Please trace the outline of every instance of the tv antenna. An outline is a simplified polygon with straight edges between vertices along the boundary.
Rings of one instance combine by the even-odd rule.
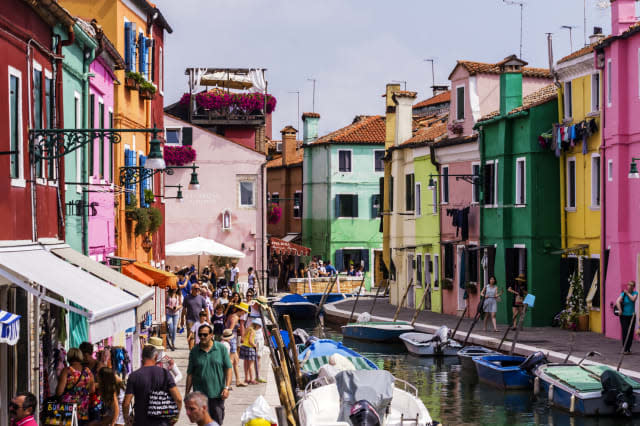
[[[393,83],[403,83],[404,85],[404,89],[402,89],[406,91],[406,89],[407,81],[401,80],[392,80]]]
[[[307,81],[312,81],[313,83],[313,88],[312,107],[312,112],[315,112],[315,100],[316,82],[317,80],[314,78],[308,78]]]
[[[569,31],[570,43],[570,53],[573,52],[572,30],[578,27],[574,26],[568,25],[565,25],[561,26],[561,29],[566,29]]]
[[[435,86],[435,78],[434,65],[435,59],[433,58],[423,59],[424,62],[431,62],[432,74],[432,88],[436,87]],[[435,90],[434,88],[433,90]]]
[[[519,58],[522,59],[522,55],[523,35],[523,13],[524,1],[508,0],[503,0],[504,3],[508,5],[515,5],[520,7],[520,51]]]

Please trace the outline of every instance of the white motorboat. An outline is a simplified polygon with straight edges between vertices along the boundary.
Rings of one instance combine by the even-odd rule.
[[[324,377],[314,380],[306,386],[303,397],[299,403],[298,413],[301,426],[350,426],[356,424],[374,424],[355,421],[356,419],[377,418],[381,426],[400,426],[404,425],[433,426],[439,424],[431,419],[429,412],[418,396],[417,389],[409,383],[393,377],[387,370],[366,370],[364,371],[344,371],[335,376],[335,382],[331,383]]]
[[[448,337],[449,333],[448,327],[442,326],[434,334],[415,332],[404,333],[399,336],[400,340],[404,343],[409,353],[419,356],[456,356],[462,345],[456,341]]]

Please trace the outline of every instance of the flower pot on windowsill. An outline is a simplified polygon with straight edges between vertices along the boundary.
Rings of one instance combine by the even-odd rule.
[[[453,280],[452,280],[449,278],[445,278],[442,282],[442,289],[447,290],[452,290],[453,288]]]
[[[135,79],[131,77],[127,77],[126,79],[125,77],[125,87],[131,90],[138,90],[139,88],[139,84]]]
[[[466,282],[468,283],[465,283],[465,290],[466,290],[468,294],[477,294],[478,290],[476,284],[470,282]]]
[[[588,314],[584,314],[577,317],[577,331],[588,331],[589,329],[589,316]]]
[[[141,98],[147,100],[153,100],[155,96],[155,93],[149,90],[147,90],[141,89],[139,93],[140,97]]]

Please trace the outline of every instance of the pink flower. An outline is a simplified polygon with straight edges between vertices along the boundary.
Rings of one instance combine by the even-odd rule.
[[[190,163],[194,162],[196,159],[196,151],[190,146],[178,146],[174,147],[165,145],[164,148],[164,153],[163,153],[165,161],[168,165],[181,166]]]

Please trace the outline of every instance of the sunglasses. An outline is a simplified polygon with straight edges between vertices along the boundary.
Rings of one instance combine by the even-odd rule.
[[[210,335],[209,333],[200,333],[197,335],[201,338],[202,338],[206,337]]]

